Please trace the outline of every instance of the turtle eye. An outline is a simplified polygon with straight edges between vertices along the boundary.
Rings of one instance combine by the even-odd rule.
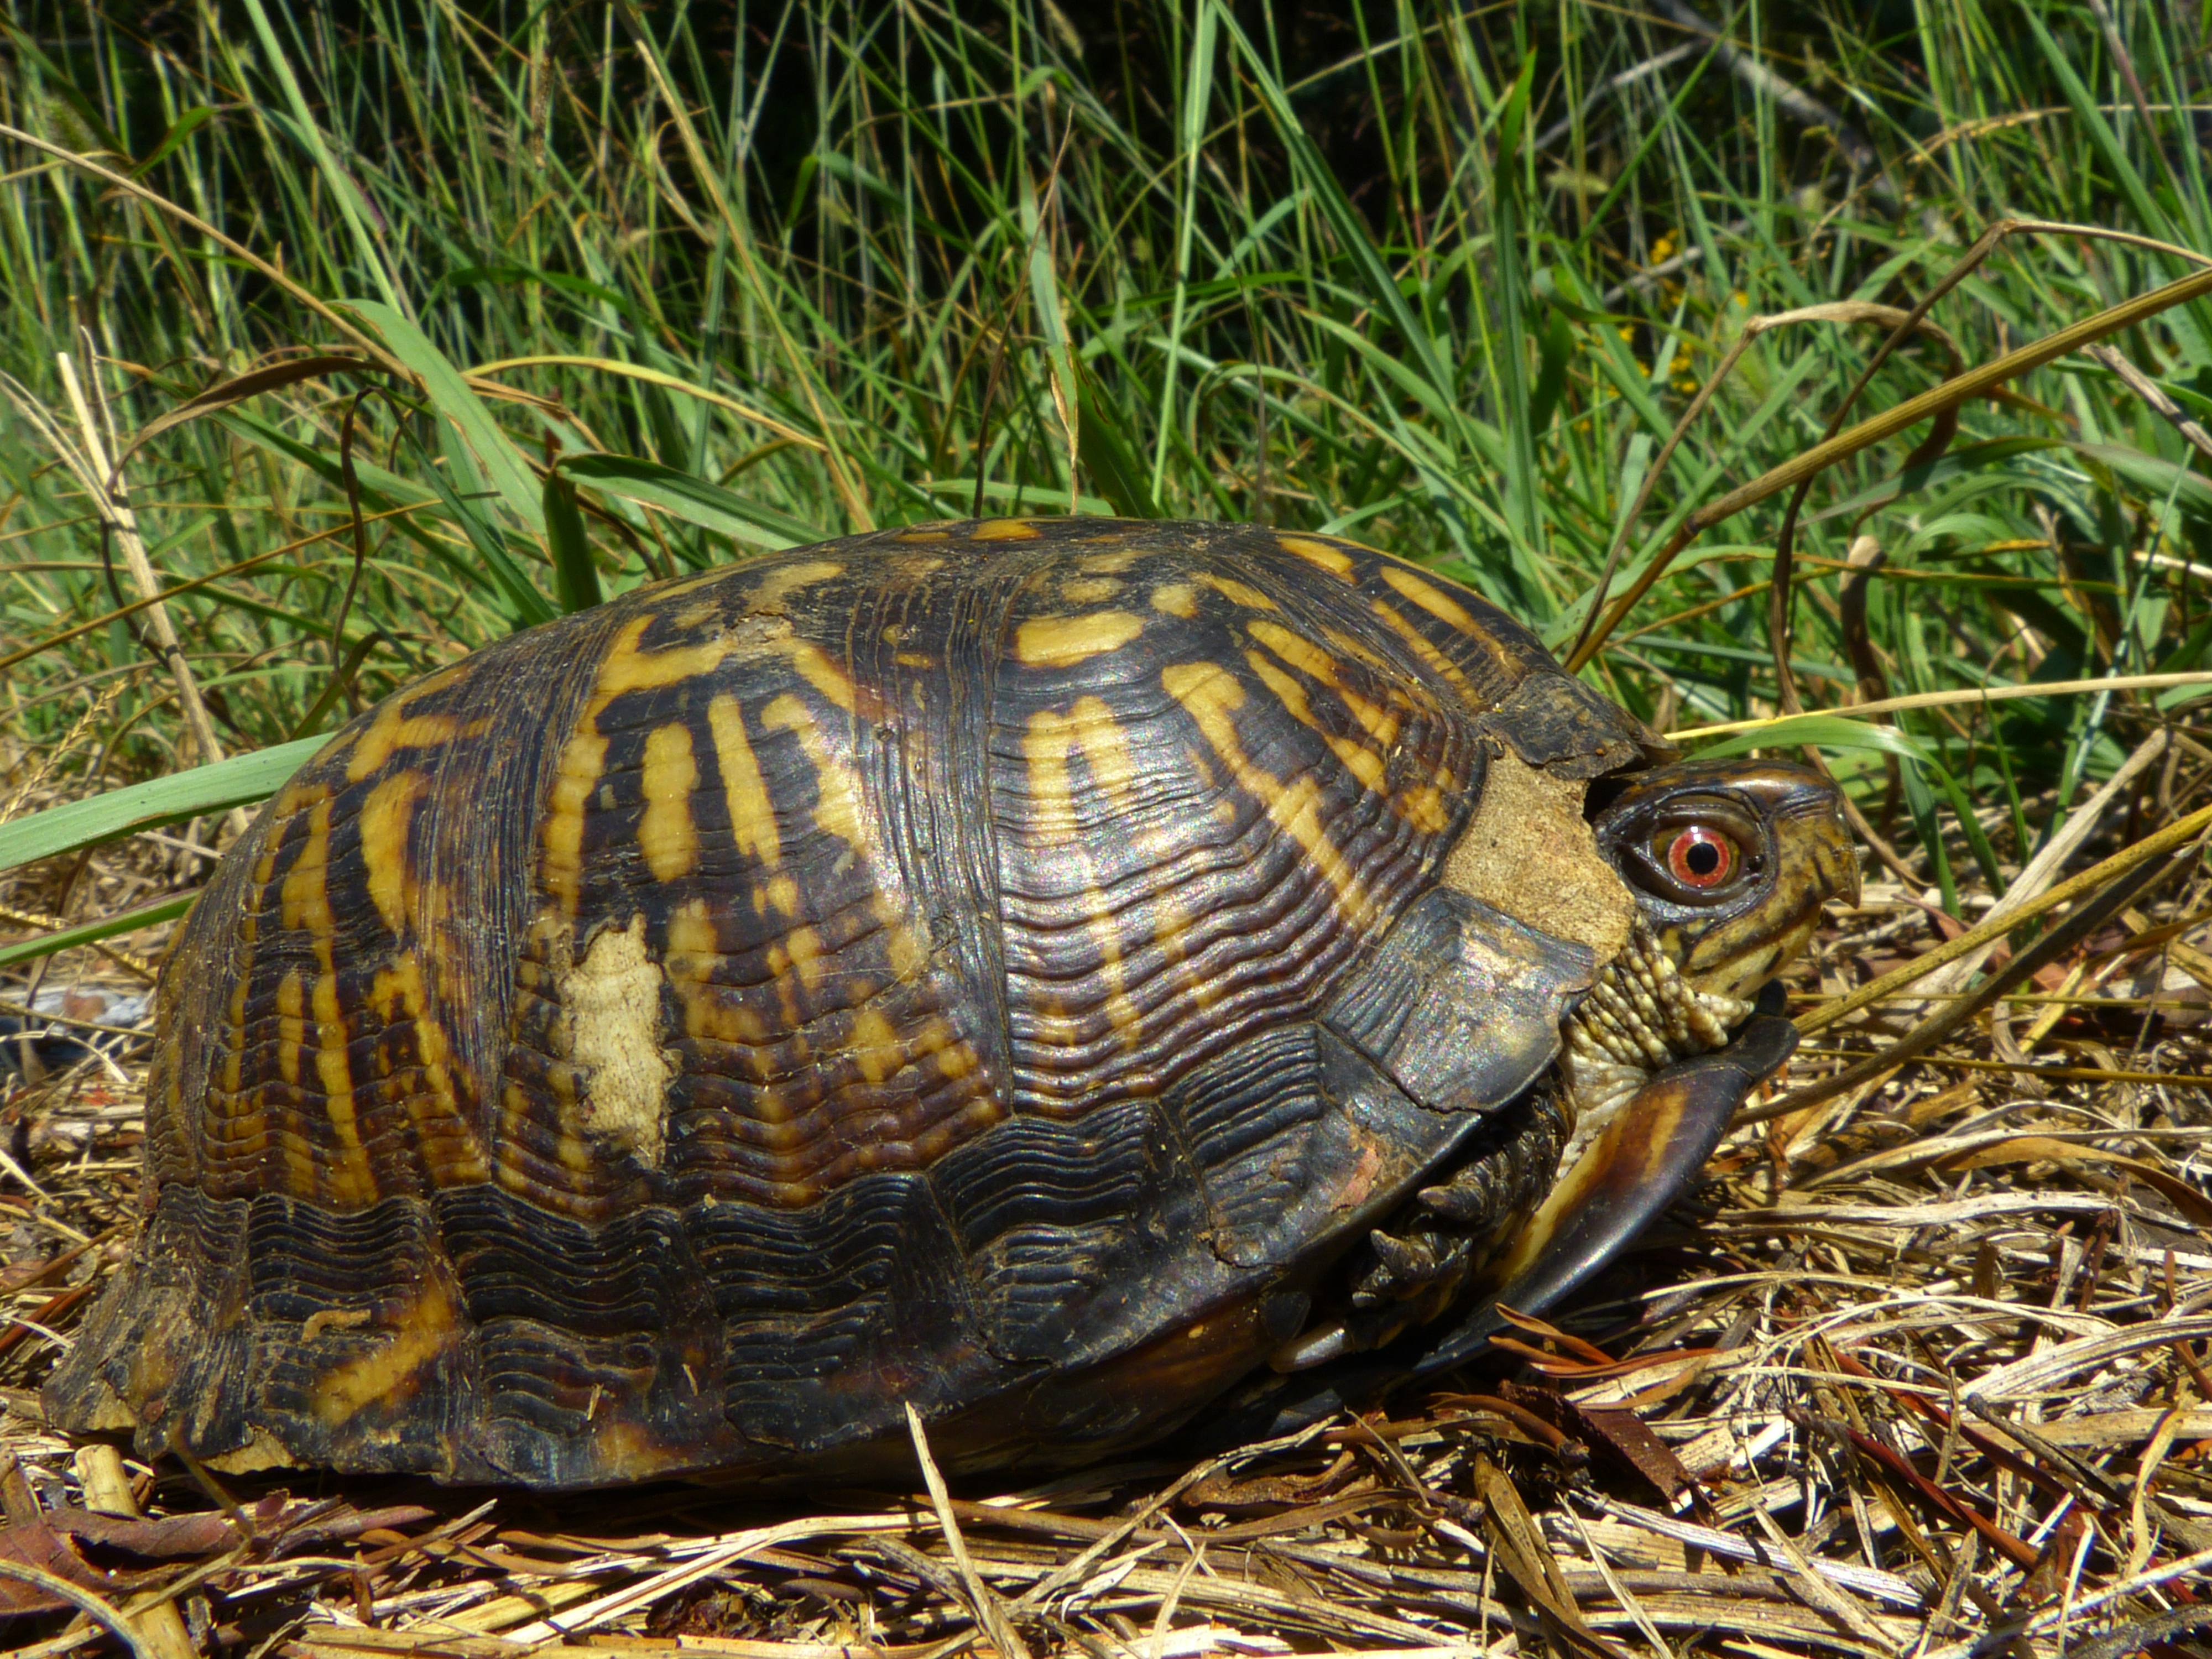
[[[1697,891],[1710,891],[1726,884],[1735,873],[1741,860],[1735,842],[1725,833],[1704,824],[1694,824],[1677,830],[1665,848],[1664,862],[1668,873],[1686,888]]]

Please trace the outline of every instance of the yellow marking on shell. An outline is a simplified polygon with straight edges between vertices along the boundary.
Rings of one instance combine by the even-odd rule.
[[[514,1081],[507,1081],[501,1091],[496,1143],[501,1152],[494,1176],[503,1189],[519,1194],[532,1194],[535,1178],[517,1158],[517,1152],[536,1115],[534,1098]],[[546,1082],[556,1102],[562,1098],[561,1066],[556,1065],[546,1067]]]
[[[1135,764],[1127,743],[1127,736],[1109,704],[1096,696],[1087,696],[1075,701],[1068,717],[1068,731],[1082,750],[1094,781],[1104,790],[1118,811],[1125,814],[1133,810]]]
[[[1320,568],[1340,579],[1350,580],[1354,568],[1353,561],[1342,549],[1331,544],[1301,536],[1285,535],[1278,538],[1278,544],[1283,550]]]
[[[718,620],[722,613],[722,607],[716,600],[702,600],[676,611],[672,617],[672,626],[676,631],[689,632]]]
[[[310,1008],[316,1025],[316,1071],[324,1095],[323,1106],[337,1144],[337,1161],[325,1170],[330,1196],[340,1208],[364,1207],[376,1200],[375,1180],[359,1138],[348,1048],[349,1034],[340,1002],[335,962],[335,922],[327,885],[331,801],[326,796],[312,809],[307,840],[283,881],[280,916],[285,928],[307,931],[319,970],[310,994]]]
[[[696,860],[698,839],[689,802],[699,778],[689,726],[677,722],[655,727],[647,737],[641,775],[641,791],[644,805],[638,831],[639,848],[655,880],[672,882],[689,872]]]
[[[1076,560],[1076,568],[1086,573],[1103,574],[1118,574],[1125,572],[1143,556],[1138,550],[1125,549],[1121,550],[1087,555]]]
[[[445,1353],[457,1338],[459,1321],[443,1285],[437,1279],[426,1279],[411,1304],[400,1315],[386,1341],[373,1352],[331,1369],[315,1380],[311,1398],[313,1413],[326,1426],[344,1424],[370,1405],[396,1405],[413,1392],[420,1372]]]
[[[301,1327],[301,1343],[313,1343],[326,1330],[356,1328],[369,1323],[373,1316],[371,1310],[364,1308],[340,1309],[320,1309],[308,1316]]]
[[[1064,602],[1073,605],[1093,605],[1114,597],[1127,586],[1121,580],[1107,576],[1067,579],[1060,585],[1059,596]]]
[[[1462,633],[1480,636],[1485,632],[1474,617],[1445,591],[1403,566],[1385,562],[1381,572],[1386,583],[1405,598]]]
[[[927,1019],[912,1039],[910,1046],[915,1056],[930,1059],[941,1077],[956,1082],[975,1073],[981,1063],[971,1044],[941,1015]],[[987,1096],[963,1109],[963,1117],[974,1114],[979,1105],[988,1114],[984,1127],[1004,1115],[994,1101]]]
[[[1024,741],[1030,776],[1031,821],[1044,839],[1065,844],[1078,839],[1079,829],[1066,762],[1070,753],[1080,751],[1095,785],[1105,793],[1117,812],[1126,814],[1133,810],[1135,765],[1124,732],[1110,706],[1095,695],[1078,699],[1066,715],[1046,709],[1031,715]]]
[[[1078,839],[1073,797],[1066,762],[1068,745],[1063,716],[1048,710],[1032,714],[1024,744],[1028,777],[1028,829],[1037,839],[1048,844],[1071,845]]]
[[[1153,899],[1152,943],[1166,960],[1182,967],[1188,960],[1183,939],[1194,918],[1171,896],[1162,892]],[[1178,979],[1201,1008],[1210,1009],[1219,1000],[1220,988],[1217,981],[1206,978],[1194,978],[1184,972]]]
[[[816,775],[817,800],[814,818],[817,827],[845,843],[871,870],[880,866],[873,838],[864,814],[861,781],[843,757],[836,752],[814,714],[799,696],[787,692],[772,700],[761,712],[761,723],[766,729],[789,732],[796,739]],[[884,947],[896,974],[903,980],[918,977],[927,963],[927,943],[885,890],[878,886],[874,900],[875,911],[887,931]],[[817,983],[828,960],[817,934],[810,928],[796,928],[769,954],[771,968],[781,975],[787,961],[810,989]],[[762,890],[769,905],[788,919],[801,914],[801,895],[796,881],[787,875],[772,878]],[[796,1004],[787,1002],[793,1024],[798,1018]],[[788,987],[779,992],[789,998]]]
[[[575,916],[581,878],[580,853],[586,810],[604,769],[607,740],[598,732],[597,719],[614,700],[631,692],[664,689],[708,673],[740,647],[758,642],[758,635],[727,633],[659,651],[641,651],[638,645],[655,618],[649,613],[632,619],[619,630],[601,662],[592,694],[564,747],[550,789],[541,837],[540,879],[567,919]]]
[[[1144,1036],[1142,1016],[1127,996],[1127,976],[1123,957],[1121,933],[1103,890],[1095,884],[1086,885],[1083,899],[1089,932],[1099,952],[1102,970],[1109,987],[1106,1006],[1110,1024],[1126,1048],[1136,1048]]]
[[[707,714],[722,778],[732,836],[739,850],[771,871],[780,865],[782,855],[778,825],[774,806],[745,732],[742,708],[732,696],[720,693],[712,699]]]
[[[758,609],[775,605],[795,591],[844,574],[845,566],[837,562],[817,560],[793,563],[766,572],[750,589],[747,596],[749,606]]]
[[[656,651],[640,650],[639,644],[656,617],[648,614],[633,618],[617,634],[603,658],[585,719],[589,723],[617,697],[635,691],[664,689],[709,672],[741,647],[759,642],[759,635],[732,631]]]
[[[898,665],[912,669],[927,669],[935,666],[936,659],[926,653],[908,652],[894,653],[894,662]]]
[[[331,1197],[344,1207],[365,1207],[378,1197],[374,1175],[361,1141],[347,1048],[348,1031],[338,995],[337,975],[327,971],[318,975],[310,996],[318,1035],[317,1072],[325,1093],[325,1109],[338,1143],[340,1164],[327,1171]]]
[[[230,1100],[236,1101],[243,1090],[243,1057],[246,1044],[246,1027],[248,994],[251,988],[251,975],[243,971],[236,972],[227,1007],[226,1049],[221,1082],[222,1091]]]
[[[1247,652],[1246,659],[1255,672],[1295,720],[1321,735],[1341,763],[1370,792],[1382,789],[1386,768],[1382,755],[1326,729],[1313,714],[1304,684],[1259,652]]]
[[[1402,665],[1385,657],[1366,641],[1337,629],[1323,626],[1315,631],[1340,658],[1360,664],[1396,684],[1403,673]]]
[[[1273,611],[1279,608],[1272,599],[1260,590],[1243,581],[1212,572],[1206,572],[1199,579],[1216,592],[1237,605],[1249,609]]]
[[[1141,617],[1127,611],[1110,611],[1067,617],[1038,618],[1020,624],[1016,629],[1014,655],[1020,663],[1031,667],[1066,667],[1121,648],[1139,635],[1145,625]]]
[[[1334,687],[1335,695],[1377,745],[1387,750],[1396,744],[1402,722],[1398,710],[1372,702],[1346,686]]]
[[[1194,617],[1196,612],[1196,600],[1194,590],[1186,583],[1170,583],[1155,588],[1151,594],[1151,604],[1154,610],[1185,619]]]
[[[717,1008],[711,981],[721,957],[719,934],[705,897],[693,896],[672,909],[666,924],[666,950],[663,966],[672,989],[684,1013],[685,1035],[694,1037],[720,1038]]]
[[[1449,808],[1442,790],[1434,784],[1407,788],[1396,800],[1398,813],[1417,830],[1426,834],[1440,834],[1450,825]]]
[[[1260,617],[1244,624],[1247,634],[1291,667],[1334,689],[1340,689],[1337,660],[1308,638],[1279,623]]]
[[[1464,699],[1480,708],[1485,705],[1457,664],[1452,662],[1401,612],[1383,600],[1375,600],[1371,608],[1411,647],[1425,665],[1454,688]]]
[[[801,926],[793,928],[782,942],[781,950],[804,985],[810,990],[818,987],[826,955],[818,933],[811,927]],[[770,952],[771,961],[775,959],[776,952],[773,948]]]
[[[970,539],[978,541],[1032,540],[1039,538],[1041,532],[1034,524],[1026,520],[1010,519],[996,519],[979,522],[969,533]]]
[[[891,896],[879,889],[871,896],[872,910],[885,930],[885,952],[893,975],[901,982],[910,982],[921,979],[928,964],[928,953],[921,938],[911,924],[911,919],[900,910]]]
[[[1074,1048],[1082,1043],[1085,1035],[1081,1025],[1061,1000],[1042,994],[1033,999],[1027,1012],[1033,1029],[1032,1039],[1038,1046],[1049,1048]]]
[[[1345,922],[1355,929],[1365,928],[1374,919],[1374,900],[1327,833],[1322,820],[1321,789],[1313,777],[1302,775],[1285,782],[1255,765],[1246,754],[1235,716],[1247,700],[1243,690],[1228,672],[1215,664],[1170,665],[1161,672],[1163,686],[1190,714],[1207,744],[1276,826],[1298,843],[1310,863],[1334,889]]]
[[[818,693],[848,714],[854,712],[856,700],[853,682],[825,653],[809,642],[795,639],[786,641],[784,647],[795,669]]]
[[[408,841],[414,808],[430,787],[427,775],[410,769],[386,778],[372,790],[359,815],[359,831],[368,890],[378,912],[393,935],[404,937],[414,925],[415,878]]]
[[[762,724],[769,729],[788,732],[795,737],[817,774],[817,799],[815,817],[817,825],[860,852],[870,849],[860,814],[859,781],[843,759],[834,752],[811,711],[795,696],[786,692],[770,702],[762,712]]]
[[[265,884],[270,878],[281,838],[290,819],[331,793],[327,783],[305,781],[296,775],[278,792],[270,808],[272,822],[270,834],[264,839],[261,857],[257,863],[256,882]]]
[[[557,901],[564,917],[572,917],[576,910],[581,877],[581,846],[586,811],[603,770],[608,744],[590,722],[594,717],[587,716],[586,724],[572,734],[564,745],[549,792],[545,819],[541,833],[540,878],[546,890]]]
[[[769,881],[759,892],[768,906],[787,917],[797,916],[801,901],[796,878],[787,874],[779,874]]]
[[[297,1087],[301,1073],[301,1057],[306,1036],[304,983],[297,969],[287,970],[279,984],[276,999],[278,1012],[278,1064],[280,1075],[287,1085]],[[239,981],[241,992],[246,982],[243,975]]]
[[[758,1129],[767,1132],[763,1138],[774,1145],[781,1139],[773,1132],[793,1119],[793,1108],[785,1086],[771,1083],[755,1091],[749,1106],[751,1121]]]
[[[1266,619],[1256,619],[1246,624],[1246,632],[1287,665],[1329,687],[1376,744],[1386,750],[1397,741],[1401,722],[1396,711],[1376,705],[1348,688],[1343,682],[1338,660],[1304,635]]]
[[[414,1035],[417,1058],[424,1073],[428,1091],[410,1091],[404,1102],[416,1131],[416,1143],[434,1182],[440,1188],[481,1183],[489,1173],[474,1130],[464,1118],[453,1080],[450,1051],[444,1026],[429,1012],[420,954],[408,951],[374,975],[370,994],[371,1006],[381,1012],[391,1024],[395,1003]]]
[[[949,539],[949,532],[940,530],[909,530],[898,532],[891,538],[900,543],[913,544],[940,543]]]
[[[1128,1000],[1121,931],[1096,880],[1096,870],[1079,822],[1068,765],[1069,756],[1080,751],[1095,785],[1121,814],[1128,811],[1134,768],[1125,738],[1109,706],[1096,696],[1079,699],[1066,715],[1046,709],[1032,714],[1024,740],[1029,781],[1030,832],[1044,843],[1072,848],[1091,877],[1084,897],[1089,930],[1097,943],[1109,990],[1109,1018],[1126,1042],[1134,1043],[1141,1034],[1142,1018]]]
[[[863,1007],[855,1013],[851,1023],[848,1051],[856,1067],[868,1082],[879,1084],[902,1068],[908,1060],[904,1047],[887,1018],[875,1007]]]
[[[439,746],[461,734],[461,723],[453,716],[442,714],[411,716],[406,712],[414,702],[453,684],[465,672],[466,663],[458,663],[440,671],[391,697],[378,708],[368,728],[354,741],[348,757],[347,775],[349,781],[360,782],[383,767],[398,750]]]
[[[663,602],[686,596],[702,588],[719,583],[731,573],[726,570],[713,570],[681,579],[673,579],[652,589],[653,596],[657,602]]]
[[[297,969],[289,969],[278,985],[279,1038],[278,1057],[279,1074],[289,1086],[298,1088],[307,1034],[305,981]],[[319,1177],[312,1147],[301,1135],[282,1136],[279,1147],[285,1169],[282,1190],[289,1195],[312,1200],[317,1196]],[[226,1084],[233,1098],[236,1097],[243,1039],[245,1006],[252,976],[241,970],[237,973],[231,1011],[232,1040],[226,1060]],[[269,1128],[265,1108],[258,1105],[249,1115],[264,1146],[268,1144]]]

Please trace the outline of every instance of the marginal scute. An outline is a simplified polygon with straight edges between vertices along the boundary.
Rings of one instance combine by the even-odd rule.
[[[457,1315],[444,1284],[435,1277],[426,1281],[399,1317],[378,1334],[382,1339],[375,1351],[334,1367],[318,1380],[313,1391],[313,1409],[326,1423],[343,1423],[371,1407],[386,1407],[410,1393],[419,1371],[449,1351],[456,1335]],[[310,1317],[309,1327],[319,1320],[343,1328],[368,1321],[325,1313]],[[303,1329],[302,1342],[312,1342],[321,1331]]]

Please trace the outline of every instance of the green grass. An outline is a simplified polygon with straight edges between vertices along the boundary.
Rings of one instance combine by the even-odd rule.
[[[1617,539],[1620,594],[1697,508],[1816,445],[1888,329],[1827,316],[1759,331],[1654,478],[1669,432],[1753,318],[1847,301],[1911,307],[2004,215],[2116,228],[2212,256],[2209,18],[2145,3],[1752,5],[1723,19],[1735,62],[1660,13],[1510,3],[1459,17],[1413,3],[1321,9],[1120,0],[1116,38],[1100,8],[881,6],[178,5],[139,34],[126,9],[7,0],[0,120],[51,147],[0,139],[0,362],[19,388],[0,423],[0,810],[164,776],[203,757],[127,570],[64,445],[85,448],[57,353],[102,403],[108,451],[198,392],[257,375],[129,451],[121,476],[168,611],[216,744],[232,756],[331,729],[362,702],[485,641],[656,577],[858,529],[988,511],[1249,519],[1344,534],[1434,564],[1570,646]],[[1924,424],[1848,457],[1815,481],[1797,527],[1793,667],[1808,708],[1834,708],[1860,679],[1839,603],[1842,564],[1863,535],[1887,557],[1866,596],[1867,639],[1888,695],[2212,667],[2212,462],[2097,360],[2072,354],[1966,406],[1941,457],[1907,465]],[[1909,711],[1891,736],[1831,720],[1816,740],[1938,889],[2024,857],[2067,797],[2197,693],[2190,688]],[[1648,592],[1587,672],[1636,713],[1678,727],[1775,709],[1766,580],[1786,492],[1707,530]],[[1980,364],[2191,270],[2172,252],[2045,233],[2008,238],[1932,312],[1964,365]],[[2124,330],[2112,343],[2194,419],[2212,425],[2212,302],[2200,299]],[[1888,409],[1937,383],[1946,352],[1923,339],[1883,362],[1850,418]],[[139,823],[142,797],[82,833]]]

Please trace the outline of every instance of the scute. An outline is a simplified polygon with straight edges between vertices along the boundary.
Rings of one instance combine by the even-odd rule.
[[[1353,544],[1238,527],[1068,520],[952,526],[851,538],[660,586],[502,641],[396,695],[326,744],[221,864],[164,973],[149,1113],[149,1228],[48,1392],[54,1421],[225,1458],[570,1486],[709,1469],[747,1478],[898,1467],[903,1402],[924,1408],[953,1465],[1083,1455],[1171,1427],[1265,1355],[1265,1309],[1295,1296],[1552,1057],[1562,1012],[1590,981],[1591,953],[1437,884],[1497,755],[1577,781],[1640,763],[1654,741],[1476,596]]]

